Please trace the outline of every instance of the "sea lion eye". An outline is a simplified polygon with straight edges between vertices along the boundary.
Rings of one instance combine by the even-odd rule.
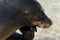
[[[29,11],[27,10],[26,10],[21,13],[24,15],[28,15]]]

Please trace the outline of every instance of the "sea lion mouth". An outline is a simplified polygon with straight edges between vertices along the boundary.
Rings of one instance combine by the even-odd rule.
[[[52,25],[50,23],[46,23],[38,22],[32,22],[33,25],[41,28],[48,28]]]

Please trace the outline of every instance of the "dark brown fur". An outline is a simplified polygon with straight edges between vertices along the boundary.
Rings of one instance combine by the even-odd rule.
[[[4,40],[8,37],[18,29],[27,25],[31,25],[40,27],[47,28],[52,24],[51,20],[46,16],[40,4],[35,0],[1,0],[0,3],[0,40]]]

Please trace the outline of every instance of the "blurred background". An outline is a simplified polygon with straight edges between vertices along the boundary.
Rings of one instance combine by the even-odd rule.
[[[47,16],[51,19],[53,23],[51,27],[49,28],[44,29],[42,28],[36,28],[38,29],[36,33],[35,31],[35,36],[33,40],[60,40],[60,0],[37,0],[42,6]],[[17,32],[19,32],[18,30]]]

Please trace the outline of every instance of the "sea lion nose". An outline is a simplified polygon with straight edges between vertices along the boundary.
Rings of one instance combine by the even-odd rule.
[[[51,26],[52,24],[52,20],[48,18],[46,18],[46,26]]]
[[[43,27],[44,28],[48,28],[52,25],[52,21],[51,20],[49,22],[45,22],[43,25],[42,23]]]

